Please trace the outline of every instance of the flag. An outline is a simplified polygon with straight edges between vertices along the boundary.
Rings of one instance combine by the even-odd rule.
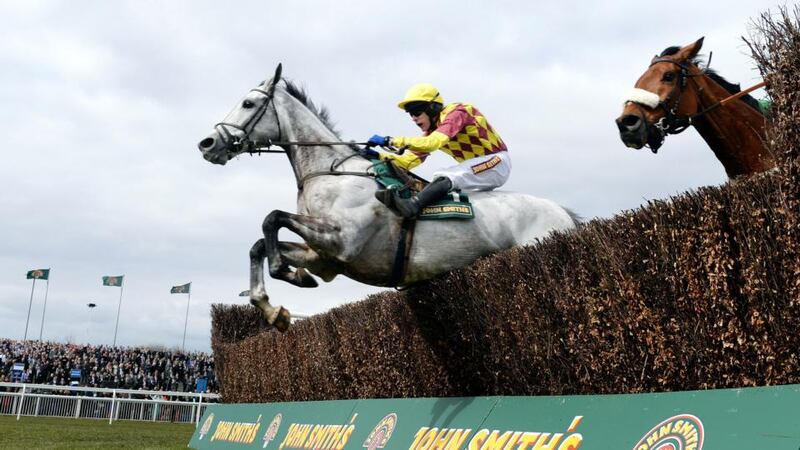
[[[250,295],[250,290],[245,290],[239,293],[240,298],[241,297],[249,297]]]
[[[174,294],[179,293],[187,293],[187,295],[190,291],[191,286],[191,282],[186,284],[172,287],[170,293]]]
[[[103,282],[103,286],[117,286],[121,287],[123,282],[124,275],[119,275],[121,276],[103,276],[102,278]]]
[[[49,276],[49,272],[50,270],[49,268],[47,269],[38,269],[32,270],[27,272],[26,278],[29,279],[41,279],[48,280]]]

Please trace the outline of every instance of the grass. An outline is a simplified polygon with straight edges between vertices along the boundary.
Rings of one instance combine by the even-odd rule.
[[[18,422],[15,416],[1,415],[0,420],[0,449],[175,449],[185,449],[195,429],[193,424],[156,423],[148,422],[119,421],[109,425],[107,420],[36,417],[21,417]]]

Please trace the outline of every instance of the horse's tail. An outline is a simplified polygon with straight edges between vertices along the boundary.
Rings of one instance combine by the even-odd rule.
[[[566,207],[561,206],[568,214],[571,219],[573,223],[576,227],[584,223],[585,218],[581,216],[571,209]]]

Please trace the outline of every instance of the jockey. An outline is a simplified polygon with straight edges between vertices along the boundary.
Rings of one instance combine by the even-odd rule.
[[[510,176],[511,164],[506,145],[478,109],[468,103],[452,103],[445,106],[443,99],[436,88],[425,82],[410,88],[398,106],[410,114],[413,121],[422,131],[422,137],[396,137],[373,135],[368,141],[369,148],[365,151],[366,156],[377,157],[383,160],[390,160],[400,167],[409,170],[421,164],[432,151],[441,150],[453,157],[459,164],[435,172],[433,181],[415,196],[408,199],[402,198],[396,190],[379,190],[375,196],[388,206],[394,204],[397,214],[407,218],[416,216],[422,208],[442,198],[452,189],[470,191],[491,190],[502,186]],[[371,146],[409,147],[402,155],[374,151]]]

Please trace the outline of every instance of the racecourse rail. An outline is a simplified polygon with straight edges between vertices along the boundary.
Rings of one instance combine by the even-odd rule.
[[[129,420],[158,422],[197,423],[209,403],[216,403],[219,399],[219,394],[164,391],[134,390],[16,383],[2,382],[0,386],[0,415],[15,415],[18,421],[21,416],[50,417],[90,418],[108,420],[109,424],[118,420]]]

